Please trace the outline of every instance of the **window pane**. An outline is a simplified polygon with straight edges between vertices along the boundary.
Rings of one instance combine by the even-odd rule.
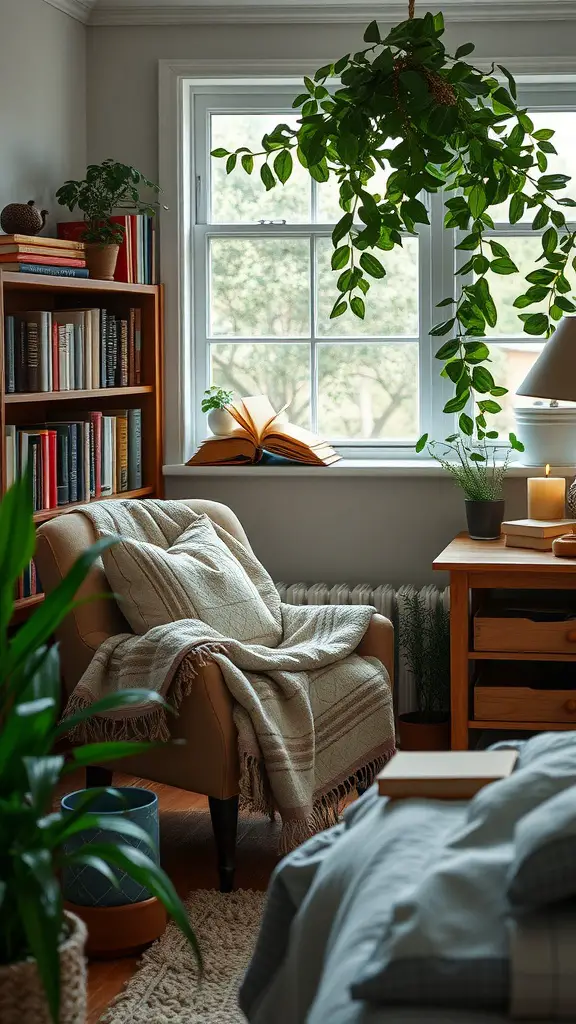
[[[311,180],[306,170],[295,160],[292,174],[285,186],[278,184],[270,192],[266,192],[260,178],[261,159],[256,159],[252,175],[247,175],[241,167],[237,167],[231,175],[226,175],[225,160],[214,158],[210,161],[211,185],[211,214],[209,218],[212,223],[257,223],[262,219],[284,219],[289,223],[310,221]],[[270,132],[280,123],[286,123],[292,128],[298,128],[297,118],[293,114],[273,112],[268,114],[245,113],[213,114],[211,118],[211,139],[210,150],[222,147],[232,152],[243,145],[255,153],[262,150],[261,142],[263,135]]]
[[[210,243],[210,334],[216,337],[305,337],[310,335],[310,290],[309,279],[310,247],[308,239],[292,238],[213,238]]]
[[[502,276],[489,271],[487,277],[492,295],[497,307],[498,321],[495,328],[487,328],[486,333],[492,336],[514,336],[527,337],[523,331],[523,323],[518,317],[518,313],[544,311],[547,305],[546,301],[532,305],[524,309],[517,309],[513,306],[514,300],[531,286],[525,281],[526,275],[539,267],[537,260],[542,251],[540,236],[533,236],[515,238],[498,236],[497,240],[501,242],[510,253],[511,258],[519,269],[519,273]]]
[[[318,408],[319,432],[324,436],[343,439],[415,440],[419,433],[418,343],[319,344],[318,351],[319,391]]]
[[[386,276],[380,280],[369,278],[371,287],[366,298],[366,316],[363,322],[349,311],[334,320],[330,320],[330,312],[338,295],[337,284],[339,273],[331,270],[332,243],[330,238],[319,239],[317,243],[317,271],[318,335],[325,337],[387,337],[402,336],[417,337],[419,333],[418,320],[418,238],[406,236],[403,240],[403,247],[387,252],[378,252],[378,257],[387,270]]]
[[[530,112],[529,116],[535,125],[535,129],[550,128],[556,133],[550,141],[558,151],[556,155],[547,153],[548,165],[545,174],[556,173],[568,174],[573,179],[568,186],[568,190],[558,194],[576,198],[576,111],[558,111],[556,112]],[[508,223],[509,217],[509,207],[510,199],[506,202],[488,211],[494,220]],[[537,212],[537,208],[524,211],[522,221],[531,222]],[[526,194],[533,194],[534,188],[528,181],[524,190]],[[574,217],[574,213],[569,210],[565,211],[568,220]],[[536,170],[536,177],[541,173]]]
[[[309,428],[310,424],[310,347],[306,344],[218,344],[210,345],[211,365],[211,382],[224,388],[232,389],[238,397],[266,393],[275,409],[279,410],[288,404],[287,414],[291,422]]]
[[[335,176],[331,176],[328,182],[318,184],[317,191],[317,222],[325,224],[338,222],[344,213],[339,204],[339,192],[340,184]],[[392,169],[388,167],[385,171],[379,167],[367,185],[367,190],[372,194],[377,193],[384,195],[388,178]]]
[[[504,436],[515,429],[515,423],[513,410],[515,406],[533,405],[534,398],[515,395],[516,391],[543,349],[543,343],[528,342],[524,343],[492,343],[490,347],[491,357],[490,369],[498,385],[508,388],[508,394],[496,400],[502,407],[502,412],[489,418],[490,428],[498,430]]]

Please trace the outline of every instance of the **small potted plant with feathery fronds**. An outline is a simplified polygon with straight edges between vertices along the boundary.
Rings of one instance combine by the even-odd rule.
[[[135,168],[107,158],[100,164],[92,164],[87,167],[85,180],[68,180],[56,193],[56,200],[71,212],[77,207],[82,213],[86,224],[82,237],[86,244],[86,261],[91,277],[104,280],[113,280],[120,246],[124,238],[124,226],[111,219],[116,210],[127,210],[152,216],[155,212],[154,207],[141,199],[140,190],[144,188],[158,193],[161,189]]]
[[[473,440],[459,434],[452,434],[443,442],[432,441],[428,443],[429,454],[450,474],[457,485],[464,493],[467,522],[470,538],[477,540],[493,540],[500,537],[505,505],[503,486],[511,455],[511,448],[507,445],[488,444],[485,436]]]
[[[70,864],[84,865],[105,875],[111,886],[118,883],[118,870],[135,879],[166,906],[199,957],[195,936],[184,908],[166,874],[145,851],[149,846],[148,834],[120,816],[100,822],[97,814],[89,813],[105,791],[98,788],[86,790],[73,813],[65,815],[55,804],[56,789],[65,775],[79,766],[105,762],[143,750],[145,743],[103,742],[66,750],[66,736],[71,728],[94,714],[150,700],[164,703],[156,692],[128,690],[108,695],[90,708],[60,721],[60,680],[58,648],[48,643],[56,628],[73,607],[74,596],[93,563],[114,539],[100,540],[80,557],[68,574],[19,630],[10,635],[16,582],[33,555],[35,544],[31,480],[23,477],[10,488],[0,504],[0,1019],[3,1024],[86,1024],[86,981],[83,951],[87,932],[81,920],[63,909],[60,875]],[[70,839],[95,827],[105,828],[115,841],[70,848]],[[127,839],[139,839],[141,850],[127,844]]]

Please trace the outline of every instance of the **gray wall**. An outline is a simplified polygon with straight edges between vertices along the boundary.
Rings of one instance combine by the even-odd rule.
[[[432,560],[455,533],[465,527],[462,497],[448,479],[433,477],[403,477],[331,478],[328,471],[325,477],[296,478],[187,476],[166,478],[166,494],[171,497],[207,497],[229,504],[239,515],[259,556],[276,579],[295,581],[422,583],[443,580],[430,569]],[[93,28],[88,31],[88,153],[91,160],[112,157],[131,162],[153,178],[158,174],[158,59],[190,59],[311,58],[331,58],[361,45],[361,27],[340,25],[200,25],[183,27]],[[450,42],[476,41],[479,56],[495,58],[573,55],[575,23],[495,23],[458,25],[449,38]],[[508,516],[525,516],[525,479],[511,479],[507,486]]]
[[[65,217],[54,199],[54,192],[67,178],[82,173],[86,158],[86,64],[85,57],[86,29],[77,21],[41,0],[0,0],[0,209],[10,202],[25,202],[33,198],[52,213],[45,231],[55,234],[56,221]]]

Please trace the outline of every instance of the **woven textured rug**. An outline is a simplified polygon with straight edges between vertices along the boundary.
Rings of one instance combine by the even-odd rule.
[[[195,890],[186,904],[202,950],[205,968],[200,982],[194,956],[176,926],[171,923],[163,936],[144,953],[139,969],[101,1019],[104,1024],[245,1024],[246,1019],[237,1005],[237,992],[253,950],[264,906],[265,892],[251,890],[238,890],[228,895],[213,890]]]

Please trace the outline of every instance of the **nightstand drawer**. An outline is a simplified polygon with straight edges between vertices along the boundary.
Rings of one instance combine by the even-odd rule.
[[[527,687],[506,687],[477,685],[474,689],[474,719],[482,721],[505,721],[553,723],[573,722],[576,729],[576,690],[540,690]]]
[[[480,651],[493,651],[557,653],[576,653],[576,618],[541,621],[529,618],[510,616],[489,616],[479,612],[474,617],[474,649]]]

